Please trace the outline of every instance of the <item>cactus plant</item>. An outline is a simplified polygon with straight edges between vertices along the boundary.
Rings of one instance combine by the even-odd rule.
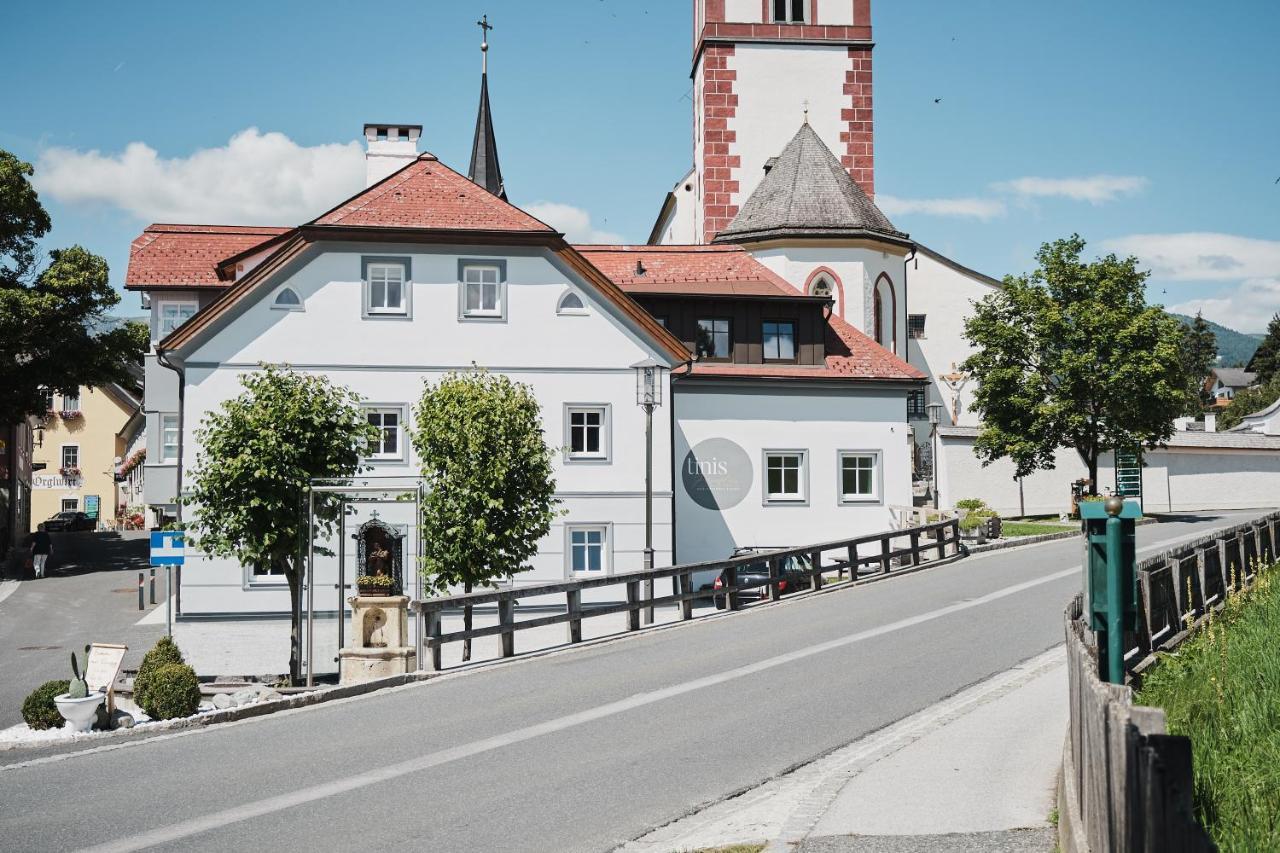
[[[71,652],[71,662],[73,673],[75,678],[70,681],[68,693],[68,697],[73,699],[86,697],[88,694],[88,688],[85,680],[81,675],[75,653]],[[87,676],[87,670],[90,646],[85,646],[85,671]]]

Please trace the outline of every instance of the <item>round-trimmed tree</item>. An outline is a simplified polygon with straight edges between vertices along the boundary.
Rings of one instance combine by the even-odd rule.
[[[296,680],[300,670],[300,556],[306,534],[305,503],[311,478],[347,478],[361,470],[361,459],[380,435],[359,407],[360,397],[322,376],[299,373],[285,366],[268,365],[240,377],[245,391],[206,416],[196,434],[200,449],[183,503],[193,508],[189,534],[192,544],[210,556],[233,557],[246,564],[286,577],[292,604],[290,674]],[[336,527],[340,506],[330,496],[317,495],[315,503],[316,539],[329,539]]]
[[[503,376],[475,369],[446,375],[435,384],[427,383],[415,411],[416,428],[412,438],[427,489],[422,511],[423,574],[426,587],[439,593],[460,586],[466,591],[528,570],[527,561],[536,553],[538,541],[547,535],[558,512],[551,461],[553,452],[544,439],[540,407],[530,388]],[[464,609],[465,627],[471,628],[470,607]],[[470,641],[464,642],[463,659],[470,659]]]

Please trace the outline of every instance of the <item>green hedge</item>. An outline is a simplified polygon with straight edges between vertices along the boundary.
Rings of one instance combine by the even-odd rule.
[[[181,664],[185,662],[180,649],[170,636],[162,636],[152,649],[147,652],[140,665],[134,683],[133,701],[145,710],[149,699],[149,692],[154,672],[160,667],[167,664]]]
[[[156,668],[149,677],[146,699],[142,705],[143,709],[152,719],[159,720],[190,716],[198,709],[201,697],[198,679],[194,670],[189,665],[178,663],[165,663]]]
[[[61,727],[64,721],[53,700],[55,696],[68,692],[70,684],[68,680],[52,680],[44,683],[27,696],[22,705],[22,717],[31,729],[42,730]]]

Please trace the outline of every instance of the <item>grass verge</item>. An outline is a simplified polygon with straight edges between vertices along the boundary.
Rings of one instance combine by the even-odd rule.
[[[1031,522],[1005,521],[1002,526],[1002,533],[1005,537],[1041,535],[1074,531],[1080,529],[1078,524],[1043,523]]]
[[[1159,664],[1148,671],[1135,702],[1165,709],[1170,733],[1192,738],[1196,814],[1222,851],[1280,850],[1280,641],[1280,588],[1276,566],[1261,572],[1252,589],[1230,594],[1226,607],[1174,653],[1162,654]]]

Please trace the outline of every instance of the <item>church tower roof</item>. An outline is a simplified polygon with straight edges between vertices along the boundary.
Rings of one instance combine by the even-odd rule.
[[[907,234],[897,230],[852,177],[806,121],[780,154],[768,162],[766,174],[731,222],[713,240],[717,243],[735,243],[783,237],[876,237],[899,243],[909,242]]]
[[[476,24],[482,28],[483,38],[481,47],[482,55],[482,72],[479,108],[468,175],[470,180],[502,199],[506,200],[505,188],[501,173],[491,113],[487,84],[487,31],[493,27],[487,24],[487,15]]]

